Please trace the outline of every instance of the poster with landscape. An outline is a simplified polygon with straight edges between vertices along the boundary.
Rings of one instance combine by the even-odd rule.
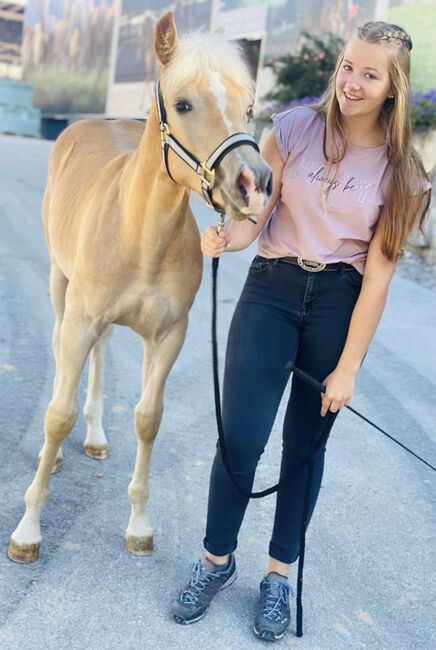
[[[117,0],[29,0],[26,13],[22,50],[24,79],[34,84],[34,102],[44,113],[104,113],[105,107],[109,62]]]

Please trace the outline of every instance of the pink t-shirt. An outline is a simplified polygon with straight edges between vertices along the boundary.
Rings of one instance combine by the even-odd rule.
[[[335,165],[331,170],[328,181],[332,186],[327,199],[325,212],[321,195],[327,164],[323,151],[324,119],[312,109],[307,107],[299,107],[273,116],[277,146],[285,164],[282,179],[281,196],[264,227],[258,241],[258,254],[267,258],[297,256],[310,260],[326,263],[342,261],[353,265],[359,272],[363,273],[368,247],[383,206],[392,170],[387,158],[387,144],[366,148],[349,144],[334,179]]]

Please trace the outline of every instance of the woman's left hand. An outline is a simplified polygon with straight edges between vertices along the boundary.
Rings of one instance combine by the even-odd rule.
[[[344,406],[350,403],[354,388],[355,376],[353,372],[345,370],[337,366],[336,369],[326,377],[322,383],[327,387],[325,393],[321,393],[322,406],[321,407],[321,416],[324,417],[329,409],[334,414]]]

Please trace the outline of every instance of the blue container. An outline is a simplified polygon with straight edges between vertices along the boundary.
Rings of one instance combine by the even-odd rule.
[[[40,110],[33,107],[33,87],[30,83],[8,79],[0,78],[0,132],[13,134],[40,137]]]

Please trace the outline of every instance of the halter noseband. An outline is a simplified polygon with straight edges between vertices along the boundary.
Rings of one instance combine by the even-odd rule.
[[[259,152],[259,148],[254,138],[250,134],[241,132],[234,133],[226,138],[212,153],[204,162],[201,162],[178,141],[170,132],[167,122],[167,117],[160,86],[160,80],[156,82],[156,99],[161,139],[163,162],[167,173],[173,182],[176,182],[170,172],[168,164],[168,151],[170,148],[187,164],[200,176],[202,194],[207,205],[219,212],[223,212],[223,208],[214,202],[212,198],[212,190],[215,184],[215,170],[225,156],[236,147],[247,144],[253,147]]]

